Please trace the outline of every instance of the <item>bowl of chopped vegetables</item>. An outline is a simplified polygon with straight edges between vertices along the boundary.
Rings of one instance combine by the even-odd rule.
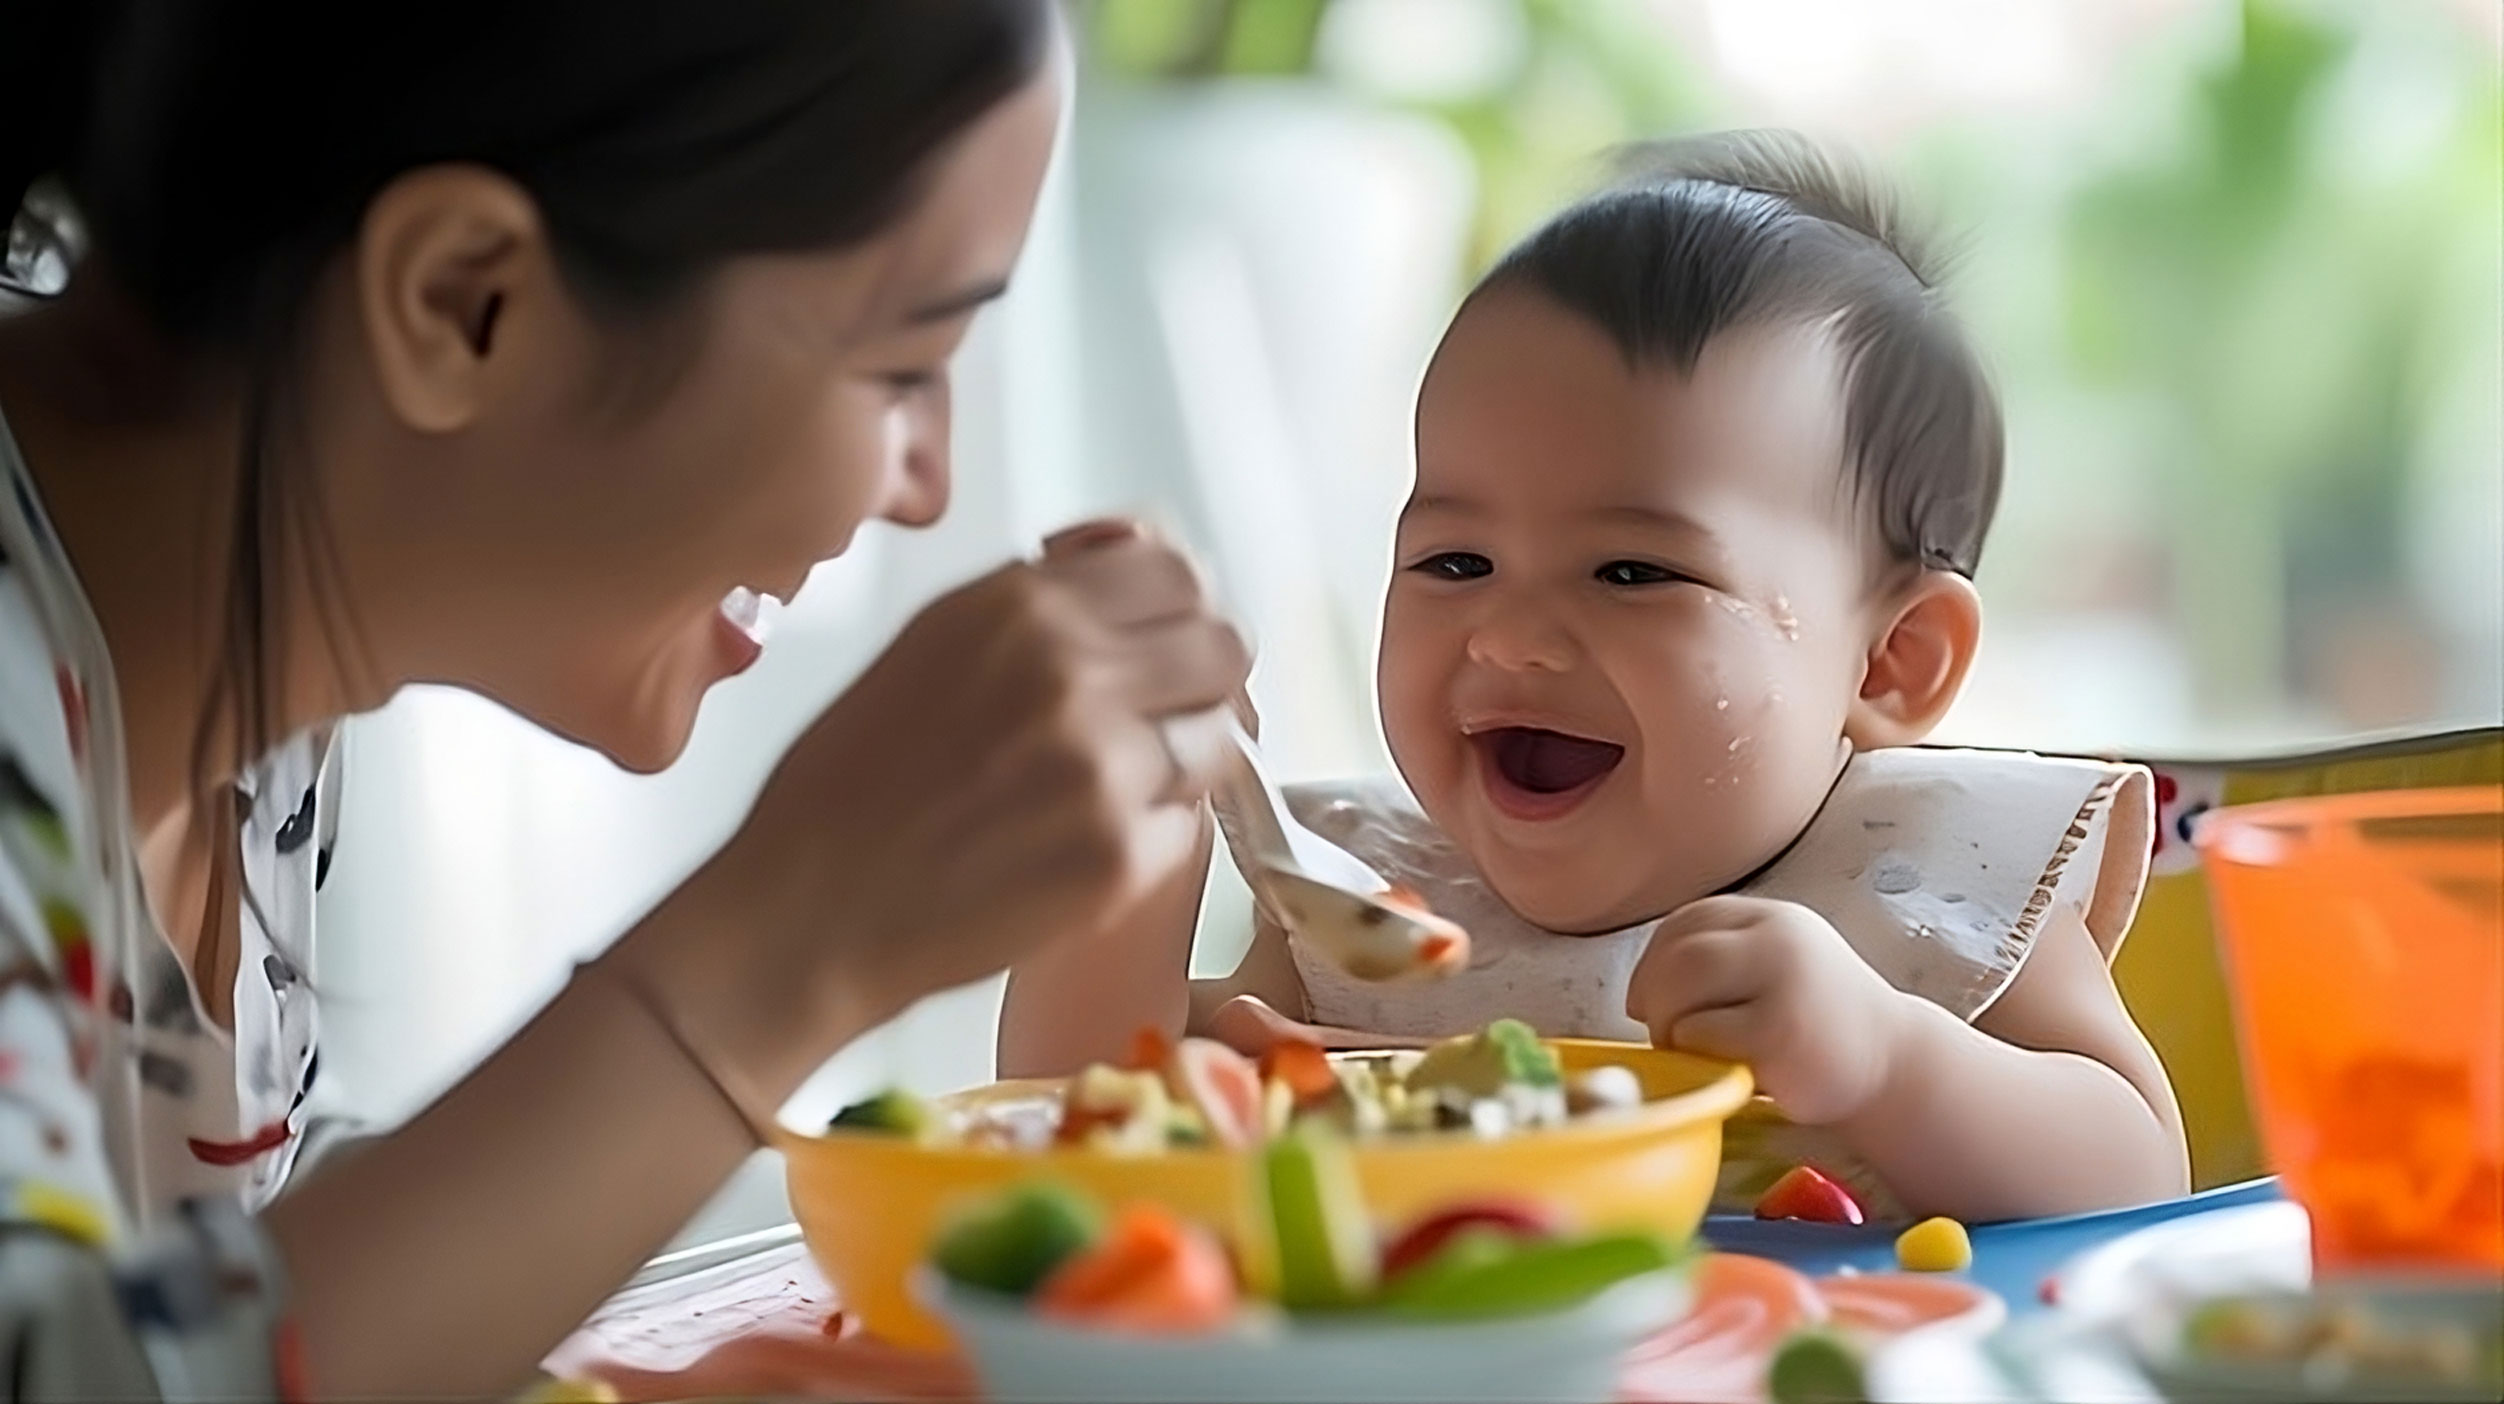
[[[1289,1044],[1254,1062],[1212,1041],[1145,1038],[1124,1067],[1095,1066],[1070,1079],[1002,1083],[926,1103],[894,1092],[847,1109],[821,1134],[783,1136],[790,1201],[814,1258],[867,1330],[898,1344],[943,1349],[955,1337],[910,1285],[940,1227],[971,1204],[1020,1183],[1043,1178],[1107,1205],[1153,1204],[1210,1229],[1238,1255],[1259,1238],[1251,1187],[1266,1148],[1299,1131],[1322,1130],[1344,1139],[1361,1202],[1375,1222],[1406,1223],[1450,1205],[1536,1193],[1580,1232],[1644,1231],[1683,1245],[1701,1222],[1717,1175],[1723,1122],[1747,1103],[1753,1084],[1745,1068],[1674,1052],[1600,1042],[1546,1041],[1512,1020],[1426,1050],[1333,1054]]]
[[[1365,1211],[1346,1141],[1325,1126],[1294,1129],[1258,1152],[1236,1244],[1154,1202],[1133,1203],[1110,1215],[1086,1196],[1048,1180],[1024,1183],[962,1209],[941,1228],[919,1288],[963,1338],[989,1397],[1004,1400],[1172,1401],[1423,1401],[1612,1400],[1624,1353],[1684,1314],[1692,1303],[1687,1251],[1655,1232],[1575,1232],[1544,1202],[1519,1197],[1454,1203],[1384,1236]]]

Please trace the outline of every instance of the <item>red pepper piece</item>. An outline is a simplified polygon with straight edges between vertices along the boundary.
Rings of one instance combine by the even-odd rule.
[[[1517,1241],[1540,1241],[1556,1236],[1561,1227],[1555,1214],[1545,1206],[1531,1201],[1506,1199],[1469,1202],[1426,1217],[1397,1236],[1384,1251],[1382,1268],[1385,1278],[1395,1277],[1431,1259],[1464,1231],[1479,1229],[1500,1233]]]
[[[1799,1166],[1788,1172],[1776,1182],[1755,1206],[1755,1217],[1762,1220],[1792,1220],[1820,1223],[1856,1225],[1864,1223],[1864,1211],[1847,1190],[1811,1166]]]

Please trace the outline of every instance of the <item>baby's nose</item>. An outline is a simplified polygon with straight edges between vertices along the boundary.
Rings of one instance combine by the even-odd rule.
[[[1474,662],[1508,672],[1564,672],[1573,665],[1578,651],[1572,635],[1549,618],[1535,611],[1511,610],[1490,615],[1470,634],[1469,655]]]

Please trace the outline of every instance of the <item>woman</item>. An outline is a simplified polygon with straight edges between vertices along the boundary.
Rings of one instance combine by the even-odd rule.
[[[86,248],[63,292],[0,326],[0,1202],[0,1375],[24,1394],[477,1394],[502,1390],[699,1204],[807,1070],[920,995],[1001,968],[1048,935],[1115,922],[1190,869],[1201,784],[1167,722],[1217,708],[1241,685],[1246,656],[1173,551],[1121,525],[1088,527],[930,607],[788,754],[738,835],[468,1080],[399,1133],[345,1151],[281,1196],[315,1068],[309,915],[327,841],[330,724],[421,680],[469,687],[638,771],[674,760],[706,688],[750,664],[753,594],[787,595],[866,520],[932,522],[948,498],[947,364],[975,310],[1002,288],[1030,217],[1059,106],[1044,0],[438,0],[403,6],[248,0],[205,6],[55,0],[0,9],[0,206],[51,175]],[[13,264],[41,265],[39,241],[21,227]]]

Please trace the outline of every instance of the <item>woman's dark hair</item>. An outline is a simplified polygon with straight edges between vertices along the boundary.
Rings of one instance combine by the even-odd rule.
[[[1865,172],[1786,132],[1731,132],[1642,147],[1628,153],[1629,179],[1566,210],[1505,256],[1481,286],[1526,285],[1600,326],[1633,365],[1662,365],[1689,374],[1709,340],[1727,331],[1763,323],[1831,323],[1845,363],[1845,459],[1855,497],[1893,560],[1973,575],[1997,504],[2003,476],[2003,428],[1997,397],[1963,333],[1939,298],[1936,260],[1910,232],[1889,193]]]
[[[0,219],[40,177],[55,177],[86,245],[84,268],[100,271],[178,353],[227,359],[247,374],[222,681],[201,722],[203,772],[212,738],[228,738],[238,765],[265,753],[278,620],[270,608],[291,551],[326,551],[315,505],[271,442],[286,420],[299,326],[317,275],[354,236],[370,200],[405,171],[438,163],[475,163],[509,175],[538,202],[563,274],[593,310],[621,318],[658,311],[735,255],[841,247],[873,235],[910,205],[932,153],[1038,71],[1050,37],[1046,0],[46,0],[0,0]],[[23,217],[11,227],[10,249],[26,255],[47,237],[48,222]]]

